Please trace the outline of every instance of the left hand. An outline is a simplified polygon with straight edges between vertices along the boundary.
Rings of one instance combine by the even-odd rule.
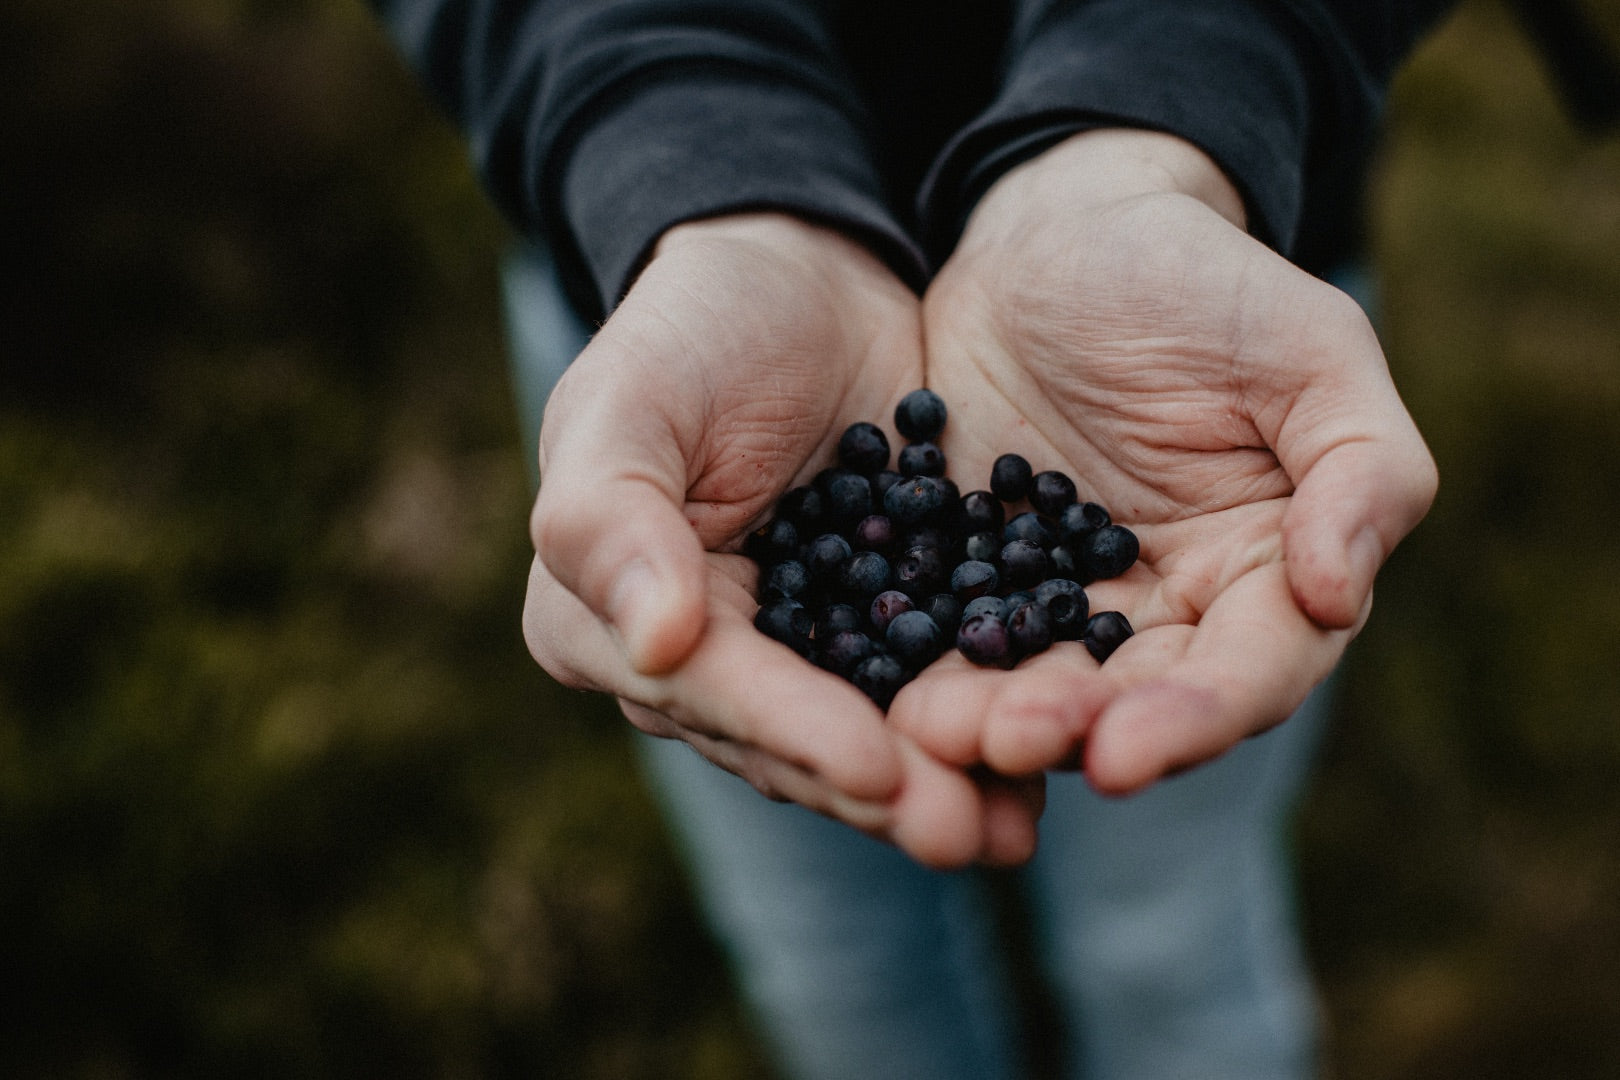
[[[979,203],[956,250],[924,299],[928,381],[952,410],[943,445],[962,491],[986,487],[993,458],[1007,450],[1024,454],[1036,470],[1059,468],[1141,538],[1142,559],[1121,578],[1088,587],[1092,610],[1123,610],[1138,632],[1101,669],[1081,646],[1065,643],[1009,672],[976,669],[953,653],[900,693],[890,720],[943,760],[1019,775],[1082,763],[1094,787],[1124,793],[1209,758],[1284,719],[1331,669],[1368,614],[1375,571],[1428,509],[1437,486],[1433,461],[1391,382],[1377,338],[1357,304],[1245,234],[1241,199],[1208,157],[1180,139],[1151,132],[1106,130],[1078,135],[1004,175]]]

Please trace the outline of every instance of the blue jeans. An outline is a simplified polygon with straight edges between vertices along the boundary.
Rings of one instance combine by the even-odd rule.
[[[1097,1080],[1301,1080],[1315,1072],[1315,1003],[1295,924],[1286,832],[1329,703],[1324,686],[1286,723],[1233,749],[1220,759],[1125,800],[1103,799],[1074,774],[1051,776],[1038,853],[1015,877],[1033,929],[1035,947],[1067,1035],[1067,1076]],[[795,805],[772,803],[679,743],[638,736],[641,762],[684,853],[700,903],[785,1074],[795,1080],[1012,1080],[1021,1076],[1021,1031],[985,879],[976,872],[931,872],[896,850]],[[545,252],[528,251],[513,260],[504,279],[516,383],[526,435],[536,437],[546,395],[590,334],[568,307]]]

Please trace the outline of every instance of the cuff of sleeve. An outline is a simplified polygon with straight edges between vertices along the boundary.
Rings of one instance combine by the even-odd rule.
[[[1096,127],[1123,126],[1165,131],[1191,141],[1218,163],[1244,196],[1254,235],[1286,253],[1293,245],[1302,206],[1310,120],[1310,83],[1297,41],[1253,5],[1236,0],[1210,0],[1194,5],[1165,0],[1107,0],[1099,3],[1067,6],[1035,28],[1015,57],[995,102],[945,147],[921,189],[919,210],[928,249],[939,257],[951,248],[978,198],[1003,173],[1073,133]]]
[[[766,210],[782,211],[841,230],[866,246],[917,291],[926,282],[926,264],[919,244],[903,229],[888,204],[862,135],[836,105],[804,90],[753,72],[681,69],[678,79],[660,78],[641,82],[603,107],[573,143],[556,192],[541,197],[555,215],[564,279],[582,312],[596,318],[610,312],[628,290],[661,234],[678,223],[727,213]]]

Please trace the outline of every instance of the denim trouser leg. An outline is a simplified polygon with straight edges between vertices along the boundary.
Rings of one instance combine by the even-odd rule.
[[[1281,833],[1304,775],[1327,695],[1320,690],[1295,718],[1213,763],[1128,800],[1102,800],[1077,775],[1052,778],[1039,855],[1025,874],[1045,963],[1070,1031],[1078,1039],[1074,1075],[1089,1080],[1225,1080],[1299,1080],[1310,1075],[1315,1007],[1299,949]],[[698,897],[783,1068],[795,1080],[922,1078],[929,1080],[998,1080],[1018,1076],[1009,993],[999,960],[995,926],[977,875],[926,871],[898,852],[796,806],[772,803],[677,742],[641,738],[637,750],[686,858]],[[531,251],[508,266],[506,293],[516,384],[526,435],[533,438],[549,389],[590,335],[566,305],[547,257]]]

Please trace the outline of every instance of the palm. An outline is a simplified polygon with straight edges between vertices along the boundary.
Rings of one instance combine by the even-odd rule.
[[[1011,449],[1074,478],[1083,498],[1102,503],[1142,540],[1142,559],[1124,577],[1089,587],[1093,610],[1123,610],[1139,632],[1101,671],[1075,646],[1064,647],[1025,677],[946,669],[932,689],[913,695],[900,719],[932,748],[957,761],[976,756],[1013,771],[1045,767],[1073,757],[1083,739],[1110,741],[1102,761],[1093,745],[1088,766],[1102,787],[1128,789],[1219,752],[1241,737],[1280,721],[1332,667],[1365,605],[1332,613],[1336,598],[1315,596],[1299,543],[1295,568],[1285,558],[1296,488],[1311,467],[1355,443],[1358,435],[1321,405],[1381,376],[1363,371],[1334,383],[1347,332],[1377,357],[1376,343],[1346,298],[1301,273],[1192,199],[1174,195],[1133,198],[1027,228],[971,230],[924,301],[930,382],[953,408],[947,452],[961,484],[982,487],[994,456]],[[1151,719],[1109,723],[1109,711],[1131,691],[1143,691]],[[937,701],[981,701],[982,723],[941,719]],[[1031,735],[1019,713],[1043,714],[1044,734]],[[1331,613],[1325,620],[1306,617],[1300,596]]]

